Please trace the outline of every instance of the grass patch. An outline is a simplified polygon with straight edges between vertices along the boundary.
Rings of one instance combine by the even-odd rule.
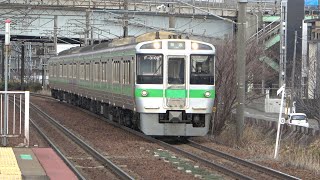
[[[273,160],[274,155],[276,135],[275,131],[273,132],[266,132],[266,130],[260,127],[247,125],[244,129],[242,143],[241,147],[236,146],[235,135],[236,130],[235,125],[230,124],[226,126],[226,127],[220,135],[214,138],[217,143],[225,145],[232,147],[237,147],[242,151],[247,152],[245,153],[250,159],[259,160]],[[285,166],[290,165],[298,168],[310,170],[316,174],[320,174],[320,138],[312,140],[312,142],[306,145],[306,144],[301,142],[301,139],[293,139],[297,136],[293,136],[285,139],[281,140],[280,147],[279,159],[276,163],[281,163]],[[307,138],[315,138],[313,137],[304,137]]]

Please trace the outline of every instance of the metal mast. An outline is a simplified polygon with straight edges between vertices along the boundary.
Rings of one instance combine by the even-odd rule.
[[[279,87],[281,87],[284,83],[285,85],[286,73],[286,65],[287,59],[286,61],[287,49],[287,0],[282,0],[281,3],[281,10],[280,29],[280,37],[281,35],[280,42],[280,61],[279,80]]]

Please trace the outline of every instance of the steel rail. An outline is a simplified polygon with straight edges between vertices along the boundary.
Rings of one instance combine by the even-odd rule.
[[[65,102],[64,102],[66,105],[74,107],[81,111],[92,115],[102,120],[119,128],[129,132],[144,139],[154,143],[158,144],[163,147],[170,149],[176,152],[184,155],[184,156],[196,161],[200,162],[229,176],[233,177],[237,179],[255,179],[239,173],[233,170],[212,162],[193,154],[179,148],[157,139],[153,138],[135,130],[121,125],[104,117],[103,117],[85,109],[78,107],[72,105]],[[260,165],[256,164],[255,169],[255,170],[269,173],[273,171],[278,173],[277,177],[281,178],[282,179],[299,179],[299,178],[274,170],[270,168],[264,167]],[[219,154],[217,153],[216,155],[235,162],[242,164],[242,165],[251,167],[250,164],[255,164],[235,157],[239,161],[235,160],[232,160],[233,156],[226,154]],[[202,146],[202,150],[206,152],[209,151],[210,154],[210,148],[209,148]],[[188,140],[189,144],[188,145],[196,144],[196,143],[190,140]],[[196,147],[194,148],[197,148],[197,144]]]
[[[247,176],[237,172],[215,163],[207,160],[196,155],[173,146],[167,143],[157,139],[153,138],[135,130],[124,126],[119,125],[119,124],[101,116],[87,110],[83,109],[79,107],[76,107],[77,109],[81,111],[89,114],[97,118],[115,126],[128,132],[151,142],[154,143],[171,150],[177,153],[183,154],[184,156],[189,158],[195,161],[197,161],[207,165],[207,166],[216,170],[223,173],[224,174],[240,180],[253,180],[253,178]],[[74,106],[67,103],[65,104],[74,107],[76,106]]]
[[[286,174],[281,172],[264,166],[251,162],[244,160],[239,158],[220,151],[206,147],[191,140],[188,140],[188,145],[214,155],[224,158],[229,160],[243,165],[254,169],[260,172],[282,179],[298,180],[299,178]]]
[[[80,180],[85,180],[87,179],[83,176],[82,175],[71,161],[68,160],[68,159],[60,150],[49,138],[31,118],[30,119],[31,125],[33,125],[40,135],[49,143],[50,147],[54,149],[54,150],[67,165],[76,175]]]
[[[42,111],[42,110],[32,103],[30,103],[30,107],[32,107],[40,114],[44,116],[56,127],[60,130],[68,137],[71,139],[86,151],[91,155],[97,159],[97,160],[103,164],[103,166],[104,166],[112,171],[122,179],[129,180],[133,180],[134,178],[132,177],[116,165],[108,159],[106,158],[100,153],[77,136],[69,130],[59,123],[46,113]]]
[[[29,120],[31,123],[31,124],[37,131],[47,142],[50,146],[66,164],[75,174],[80,180],[86,180],[86,179],[78,170],[72,163],[72,162],[68,160],[68,159],[60,150],[50,139],[41,129],[30,117]],[[24,114],[24,110],[20,110],[23,112]],[[19,108],[19,107],[17,104],[16,106]],[[9,100],[12,101],[14,100]]]

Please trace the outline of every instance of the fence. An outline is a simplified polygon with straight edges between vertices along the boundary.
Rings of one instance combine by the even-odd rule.
[[[29,105],[30,91],[0,91],[0,122],[1,120],[0,127],[0,136],[3,141],[3,145],[6,146],[7,138],[15,138],[19,141],[22,137],[24,146],[29,146]],[[5,101],[5,96],[7,95],[7,103],[3,101]],[[24,100],[24,108],[22,103]],[[6,109],[5,106],[7,104],[7,107]]]

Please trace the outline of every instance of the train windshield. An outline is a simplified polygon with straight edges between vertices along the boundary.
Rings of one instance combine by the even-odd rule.
[[[214,85],[214,56],[212,55],[191,55],[191,64],[190,66],[191,70],[190,80],[190,84],[199,84],[210,85]]]
[[[162,84],[163,82],[163,55],[155,54],[141,54],[137,55],[137,83],[140,84]]]

